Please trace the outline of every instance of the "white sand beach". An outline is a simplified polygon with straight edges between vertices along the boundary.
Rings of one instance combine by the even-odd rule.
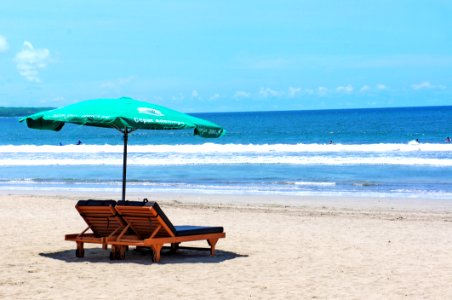
[[[167,299],[335,299],[452,299],[452,201],[399,199],[324,198],[306,197],[163,194],[153,195],[151,199],[157,201],[174,224],[209,225],[224,226],[227,237],[218,242],[216,256],[212,257],[207,252],[182,250],[176,255],[163,254],[159,264],[152,263],[150,253],[129,249],[124,261],[110,261],[109,254],[98,245],[87,244],[84,258],[75,258],[75,243],[64,241],[64,234],[81,232],[86,226],[74,207],[78,199],[110,199],[112,195],[57,195],[47,192],[32,195],[30,191],[4,192],[0,193],[0,251],[0,299],[136,299],[140,298]],[[138,195],[130,195],[129,200],[139,200]],[[193,245],[203,246],[208,244],[202,242]]]

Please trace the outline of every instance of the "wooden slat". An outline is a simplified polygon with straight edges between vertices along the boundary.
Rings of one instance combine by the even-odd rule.
[[[125,210],[123,206],[115,207],[127,223],[131,225],[132,230],[136,233],[141,237],[149,237],[158,225],[162,227],[156,234],[156,236],[174,236],[174,234],[166,223],[157,213],[155,209],[148,207],[134,207],[132,208],[126,207]]]
[[[136,212],[132,213],[128,212],[124,212],[118,211],[121,215],[123,217],[135,217],[139,218],[148,217],[150,216],[155,217],[155,216],[146,212]]]
[[[149,220],[149,217],[145,216],[141,217],[137,217],[123,216],[124,220],[127,220],[127,222],[146,222],[144,221]]]
[[[90,213],[109,213],[114,214],[114,212],[113,210],[112,212],[110,207],[92,207],[80,206],[76,208],[79,212]]]
[[[122,215],[144,215],[142,214],[156,216],[157,214],[154,209],[153,209],[149,207],[134,207],[120,206],[116,206],[116,210]]]
[[[178,237],[174,237],[154,238],[150,239],[133,241],[126,239],[119,241],[113,241],[108,244],[121,245],[132,245],[134,246],[138,244],[148,246],[152,245],[165,244],[195,241],[214,239],[225,238],[225,233],[215,233],[213,234],[195,235]]]

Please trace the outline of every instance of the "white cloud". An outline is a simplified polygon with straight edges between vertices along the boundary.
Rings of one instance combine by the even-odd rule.
[[[431,83],[427,81],[425,81],[417,84],[413,84],[412,87],[415,90],[429,89],[433,87]]]
[[[282,93],[277,91],[270,88],[261,88],[259,91],[259,95],[265,98],[270,97],[274,97],[281,96]]]
[[[447,88],[443,85],[434,85],[427,81],[425,81],[420,83],[414,84],[412,84],[412,88],[415,90],[419,90],[434,89],[443,89]]]
[[[17,69],[20,75],[26,79],[30,81],[36,82],[40,82],[38,75],[40,69],[46,68],[50,60],[50,51],[47,49],[35,49],[31,43],[25,40],[22,50],[16,54],[15,60]]]
[[[294,97],[300,94],[301,92],[301,88],[295,87],[289,87],[288,90],[288,96],[290,97]]]
[[[192,98],[198,98],[199,96],[199,94],[197,90],[193,90],[191,94]]]
[[[370,86],[368,85],[364,85],[360,88],[360,92],[364,92],[362,93],[370,91]]]
[[[321,86],[317,88],[317,92],[319,96],[324,96],[328,93],[328,89],[325,87]]]
[[[234,94],[234,98],[248,98],[252,95],[250,93],[243,91],[238,91]]]
[[[387,89],[387,86],[383,84],[379,83],[380,84],[376,84],[375,87],[370,87],[372,86],[365,84],[367,85],[360,86],[362,87],[358,90],[362,93],[365,93],[377,90],[378,91],[382,91]],[[346,89],[347,87],[344,87],[343,92],[346,92]],[[354,90],[351,90],[348,92],[352,92]],[[350,87],[351,87],[351,85],[347,86]]]
[[[8,50],[9,46],[7,41],[5,37],[1,35],[0,36],[0,52],[6,52]]]
[[[338,86],[336,89],[337,92],[342,93],[352,93],[354,90],[353,86],[349,84],[345,86]]]
[[[220,98],[220,94],[218,93],[216,93],[209,97],[210,100],[215,100],[219,98]]]
[[[387,88],[387,86],[383,84],[379,83],[381,84],[377,84],[377,87],[376,85],[377,90],[386,90]]]

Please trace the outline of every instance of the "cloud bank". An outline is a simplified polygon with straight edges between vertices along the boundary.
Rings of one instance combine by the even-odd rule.
[[[282,93],[278,91],[274,90],[270,88],[261,88],[259,91],[259,95],[265,98],[272,97],[276,97],[281,96]]]
[[[40,82],[39,75],[38,77],[40,69],[45,69],[50,61],[50,51],[47,49],[35,49],[29,41],[25,41],[23,45],[22,50],[16,54],[15,60],[17,69],[20,75],[24,77],[27,80],[33,82]]]
[[[248,98],[252,95],[248,92],[244,91],[238,91],[234,94],[234,98]]]
[[[0,35],[0,53],[2,52],[6,52],[8,50],[9,46],[7,40],[4,36]]]
[[[349,84],[345,86],[338,86],[336,89],[337,92],[342,93],[352,93],[354,90],[353,86]]]
[[[420,90],[437,89],[445,89],[446,87],[442,85],[435,85],[429,82],[429,81],[425,81],[420,83],[414,84],[412,85],[412,89],[416,90]]]

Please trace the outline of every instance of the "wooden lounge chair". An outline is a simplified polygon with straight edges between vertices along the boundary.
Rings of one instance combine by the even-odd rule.
[[[179,248],[179,244],[183,242],[203,240],[207,241],[210,247],[210,253],[213,257],[215,253],[215,246],[218,239],[226,237],[222,227],[186,226],[174,226],[169,220],[156,202],[150,201],[149,203],[146,199],[142,202],[134,201],[118,201],[115,208],[119,215],[126,221],[127,225],[117,237],[115,240],[107,241],[107,243],[112,245],[111,259],[123,259],[125,251],[127,246],[131,246],[151,248],[153,252],[153,262],[160,262],[160,253],[164,244],[171,244],[171,250],[175,251]],[[191,247],[181,247],[194,249]],[[194,248],[198,250],[204,248]]]
[[[116,206],[116,201],[112,200],[80,200],[75,207],[87,224],[89,226],[79,234],[69,234],[65,235],[65,240],[71,241],[75,241],[77,245],[76,252],[76,257],[84,257],[84,243],[91,243],[102,244],[103,249],[107,250],[107,242],[110,240],[115,239],[118,234],[126,227],[124,220],[118,215],[114,207]],[[86,232],[91,229],[91,234]]]

